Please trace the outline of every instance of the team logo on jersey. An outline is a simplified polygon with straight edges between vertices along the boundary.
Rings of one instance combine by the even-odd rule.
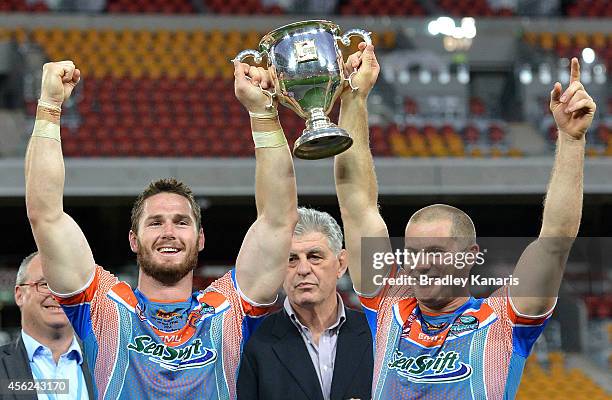
[[[479,321],[476,317],[469,315],[462,315],[453,324],[450,329],[450,333],[454,334],[458,334],[464,332],[477,329],[479,325]]]
[[[157,309],[155,317],[160,319],[163,320],[169,320],[173,318],[178,318],[182,315],[177,311],[181,311],[184,310],[179,308],[171,311],[166,311],[161,309]]]
[[[149,335],[142,335],[133,338],[133,342],[128,344],[127,348],[132,351],[148,356],[149,360],[158,364],[162,367],[171,371],[175,371],[198,368],[208,365],[215,361],[217,357],[217,352],[213,349],[207,348],[203,346],[201,339],[197,338],[190,344],[180,348],[171,347],[164,344],[155,342]]]
[[[201,307],[201,312],[204,314],[214,314],[215,312],[215,307],[208,304],[204,302],[201,302],[200,304],[202,308]]]
[[[434,324],[429,322],[425,320],[423,320],[424,325],[427,329],[431,331],[442,330],[447,327],[448,323],[447,322],[443,322],[438,324]]]
[[[440,352],[435,356],[429,354],[425,354],[415,357],[407,357],[401,351],[396,350],[394,354],[393,359],[387,366],[391,369],[396,370],[397,374],[406,379],[412,382],[419,383],[447,383],[460,381],[469,377],[472,373],[472,368],[468,365],[459,361],[459,353],[454,351]]]

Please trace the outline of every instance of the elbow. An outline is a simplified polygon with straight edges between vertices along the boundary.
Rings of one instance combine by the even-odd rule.
[[[570,251],[577,236],[565,235],[545,235],[541,234],[538,240],[540,244],[551,257],[559,257],[564,260],[566,258]]]
[[[541,229],[539,237],[541,238],[556,239],[560,242],[572,242],[576,239],[579,229],[579,223],[573,223],[569,224],[561,224],[553,226],[549,224],[544,224]]]
[[[340,210],[342,221],[362,221],[367,220],[367,217],[374,216],[379,216],[379,210],[377,202],[359,202],[361,203],[347,204],[340,204]]]
[[[292,210],[284,213],[272,215],[264,212],[260,217],[268,226],[276,230],[289,231],[292,235],[294,231],[296,225],[298,221],[298,215],[297,208],[293,208]]]
[[[51,210],[47,207],[41,206],[43,205],[32,204],[32,202],[26,202],[26,210],[28,219],[32,227],[35,227],[44,224],[54,223],[54,222],[59,220],[63,214],[63,211],[55,211]]]

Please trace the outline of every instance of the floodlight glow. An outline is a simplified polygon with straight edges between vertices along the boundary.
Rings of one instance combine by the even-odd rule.
[[[428,32],[433,36],[435,36],[439,34],[438,24],[436,20],[429,22],[428,27]]]
[[[582,58],[584,62],[590,64],[594,62],[595,58],[595,53],[593,49],[589,48],[584,48],[582,52]]]
[[[604,65],[602,64],[596,64],[593,69],[594,81],[598,84],[602,84],[606,83],[607,78],[606,75],[606,69]]]
[[[383,76],[386,82],[390,83],[394,83],[396,78],[394,69],[391,67],[387,68],[384,68],[383,71]]]
[[[461,26],[465,38],[472,39],[476,36],[477,30],[476,32],[475,19],[471,17],[465,17],[467,18],[462,18],[461,22]]]
[[[430,71],[426,69],[421,69],[419,73],[419,79],[421,83],[426,84],[430,83],[432,78],[432,75]]]
[[[441,70],[438,75],[438,79],[439,83],[443,84],[447,84],[449,83],[451,78],[448,69],[445,68]]]
[[[538,75],[539,77],[540,83],[547,85],[551,83],[552,79],[551,69],[549,65],[546,63],[541,63],[539,67],[539,71]]]
[[[522,84],[527,85],[531,83],[533,79],[533,76],[530,65],[524,65],[521,69],[519,73],[519,79]]]
[[[463,84],[467,84],[470,80],[470,76],[469,72],[468,67],[466,64],[462,64],[457,67],[457,79],[459,83]]]
[[[455,24],[452,18],[448,17],[439,17],[437,21],[438,23],[438,28],[440,32],[441,33],[448,36],[451,36],[453,31],[455,27]]]
[[[470,17],[462,18],[460,26],[457,26],[452,18],[443,16],[445,17],[439,17],[435,20],[429,22],[427,26],[428,32],[433,36],[440,34],[457,39],[473,39],[476,35],[475,19]]]

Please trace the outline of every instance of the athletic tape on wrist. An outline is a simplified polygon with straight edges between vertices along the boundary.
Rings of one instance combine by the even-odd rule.
[[[287,142],[286,138],[282,129],[279,130],[266,132],[252,131],[253,140],[256,148],[269,148],[285,146]]]
[[[38,104],[39,106],[54,110],[60,112],[61,112],[61,106],[39,99],[38,102]]]
[[[273,119],[277,117],[278,116],[278,112],[276,108],[272,108],[271,110],[267,112],[259,113],[249,111],[249,116],[253,118],[264,119]]]
[[[43,119],[36,119],[34,125],[32,136],[35,137],[41,137],[46,138],[53,139],[61,143],[60,132],[60,126],[56,123]]]

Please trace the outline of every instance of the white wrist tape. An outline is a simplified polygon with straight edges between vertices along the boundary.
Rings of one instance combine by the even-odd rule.
[[[61,112],[61,107],[55,104],[39,99],[38,101],[38,105],[45,108],[51,109],[56,111]]]
[[[252,131],[253,140],[256,148],[266,148],[286,146],[287,142],[286,138],[282,129],[274,131],[264,132]]]
[[[53,139],[61,143],[60,132],[60,126],[56,123],[43,119],[36,119],[34,125],[32,136],[35,137],[41,137],[46,138]]]
[[[278,112],[276,108],[271,108],[270,111],[261,113],[251,112],[249,110],[249,116],[253,118],[264,119],[273,119],[277,117],[278,116]]]

